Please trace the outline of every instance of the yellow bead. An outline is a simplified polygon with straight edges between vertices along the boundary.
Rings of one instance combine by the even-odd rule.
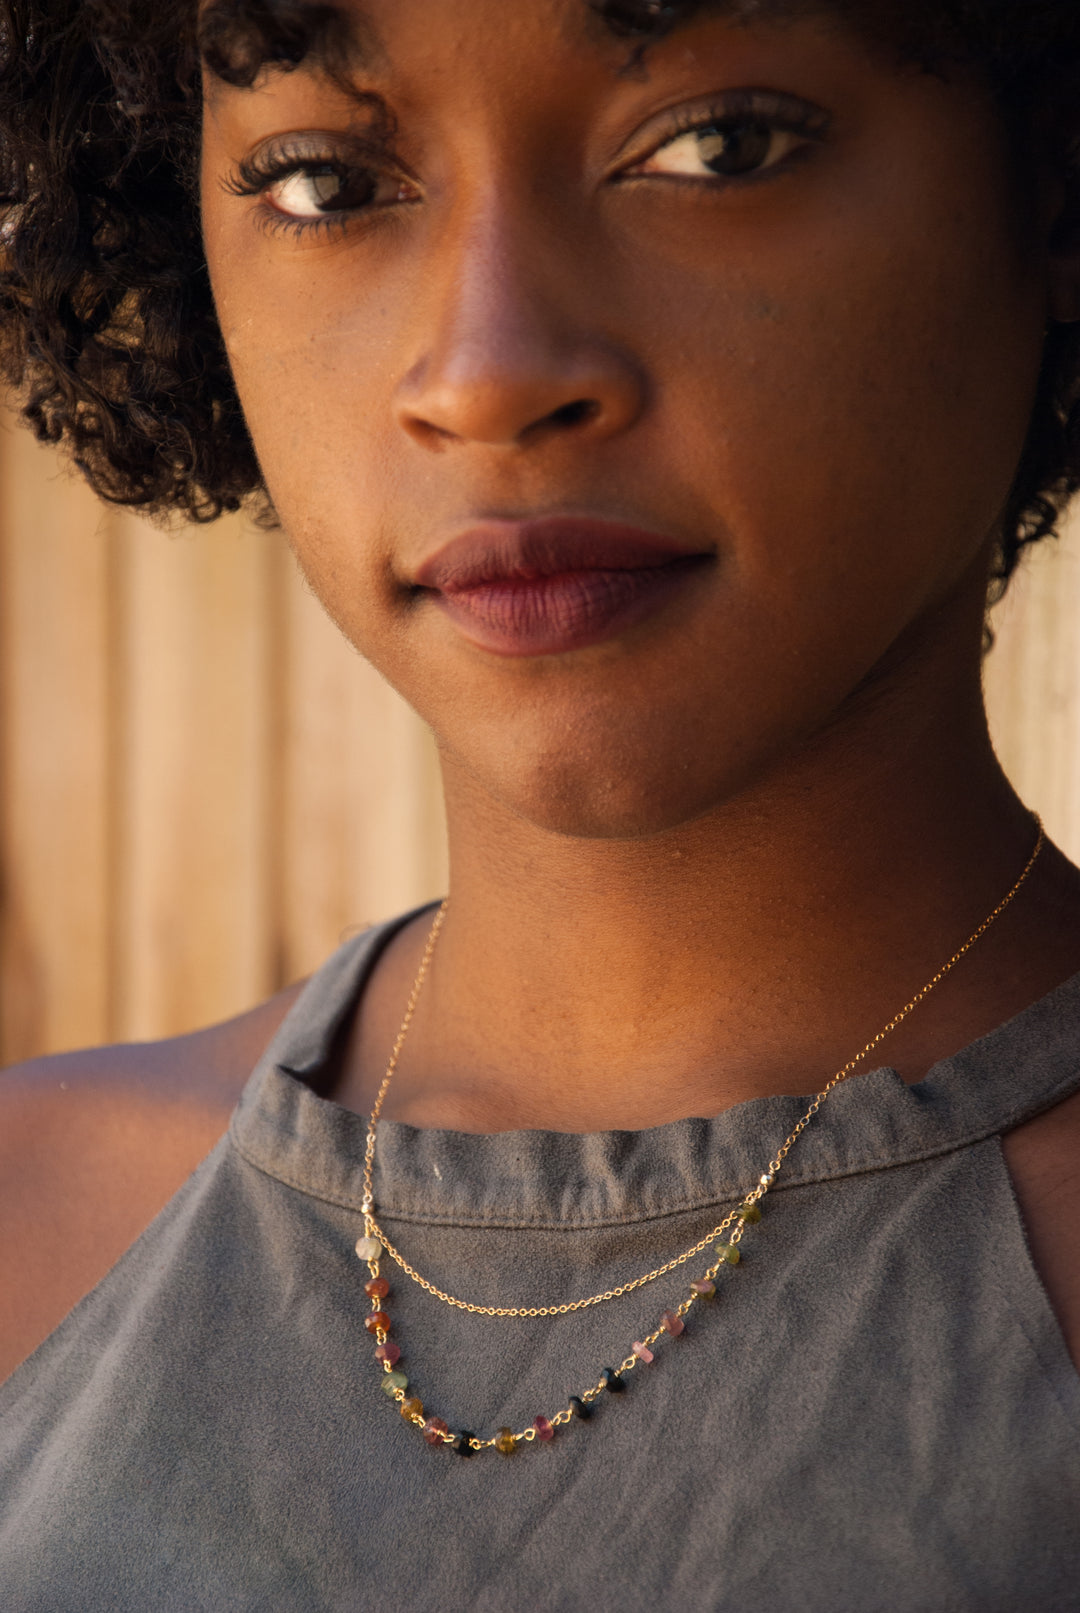
[[[400,1405],[400,1410],[402,1417],[408,1420],[413,1420],[417,1418],[423,1419],[423,1403],[418,1397],[412,1396],[403,1400]]]
[[[511,1429],[507,1428],[501,1428],[494,1442],[496,1450],[505,1455],[510,1455],[515,1452],[517,1443]]]

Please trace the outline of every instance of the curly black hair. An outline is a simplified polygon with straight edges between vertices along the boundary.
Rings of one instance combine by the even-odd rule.
[[[196,189],[202,66],[233,85],[250,85],[265,65],[288,71],[314,58],[330,71],[341,58],[346,24],[338,7],[315,0],[216,0],[198,16],[195,0],[0,0],[0,373],[21,395],[25,418],[40,440],[66,444],[89,483],[107,500],[206,522],[249,501],[273,518],[217,325],[201,238]],[[1021,162],[1031,163],[1036,126],[1044,140],[1048,121],[1062,171],[1072,175],[1080,139],[1067,109],[1080,103],[1080,7],[1075,0],[583,0],[606,26],[643,48],[696,9],[722,9],[742,17],[809,11],[831,13],[929,71],[977,70],[992,86]],[[1003,525],[996,568],[999,590],[1011,575],[1022,547],[1054,532],[1065,502],[1080,486],[1080,335],[1076,326],[1055,325],[1048,331],[1037,402]]]

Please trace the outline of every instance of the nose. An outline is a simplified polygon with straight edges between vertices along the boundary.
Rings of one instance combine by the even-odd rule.
[[[491,215],[462,232],[457,246],[444,250],[420,302],[415,330],[418,355],[396,388],[395,411],[400,426],[417,442],[430,450],[468,443],[521,448],[564,435],[597,441],[625,430],[639,416],[645,397],[644,377],[630,354],[596,323],[603,290],[582,271],[565,239],[543,241]]]

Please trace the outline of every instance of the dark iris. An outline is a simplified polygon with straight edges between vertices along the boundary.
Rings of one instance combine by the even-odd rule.
[[[305,174],[320,210],[333,211],[364,207],[372,201],[377,187],[376,177],[368,172],[346,174],[333,166],[322,167],[306,170]]]
[[[698,138],[701,159],[715,174],[727,176],[745,174],[761,167],[768,157],[774,137],[774,130],[766,126],[751,124],[739,124],[712,128],[700,131]]]

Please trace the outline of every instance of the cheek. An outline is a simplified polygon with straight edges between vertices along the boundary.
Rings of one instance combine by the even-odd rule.
[[[862,239],[857,259],[843,238],[798,256],[799,272],[749,276],[722,300],[685,294],[675,299],[699,339],[688,344],[685,330],[671,332],[668,388],[683,404],[667,422],[663,461],[696,467],[715,494],[715,508],[731,534],[733,562],[756,597],[797,608],[813,631],[815,597],[835,610],[858,596],[871,617],[880,606],[902,620],[946,592],[967,569],[1000,518],[1023,446],[1041,362],[1042,291],[1008,239],[1006,222],[989,209],[985,218],[921,220],[922,228]]]
[[[384,336],[366,299],[342,295],[326,265],[307,269],[300,257],[283,272],[279,261],[262,274],[248,262],[236,274],[222,253],[214,275],[218,312],[240,401],[270,495],[306,577],[331,616],[361,648],[379,628],[394,593],[390,570],[391,540],[382,538],[401,469],[388,407],[393,388]]]

